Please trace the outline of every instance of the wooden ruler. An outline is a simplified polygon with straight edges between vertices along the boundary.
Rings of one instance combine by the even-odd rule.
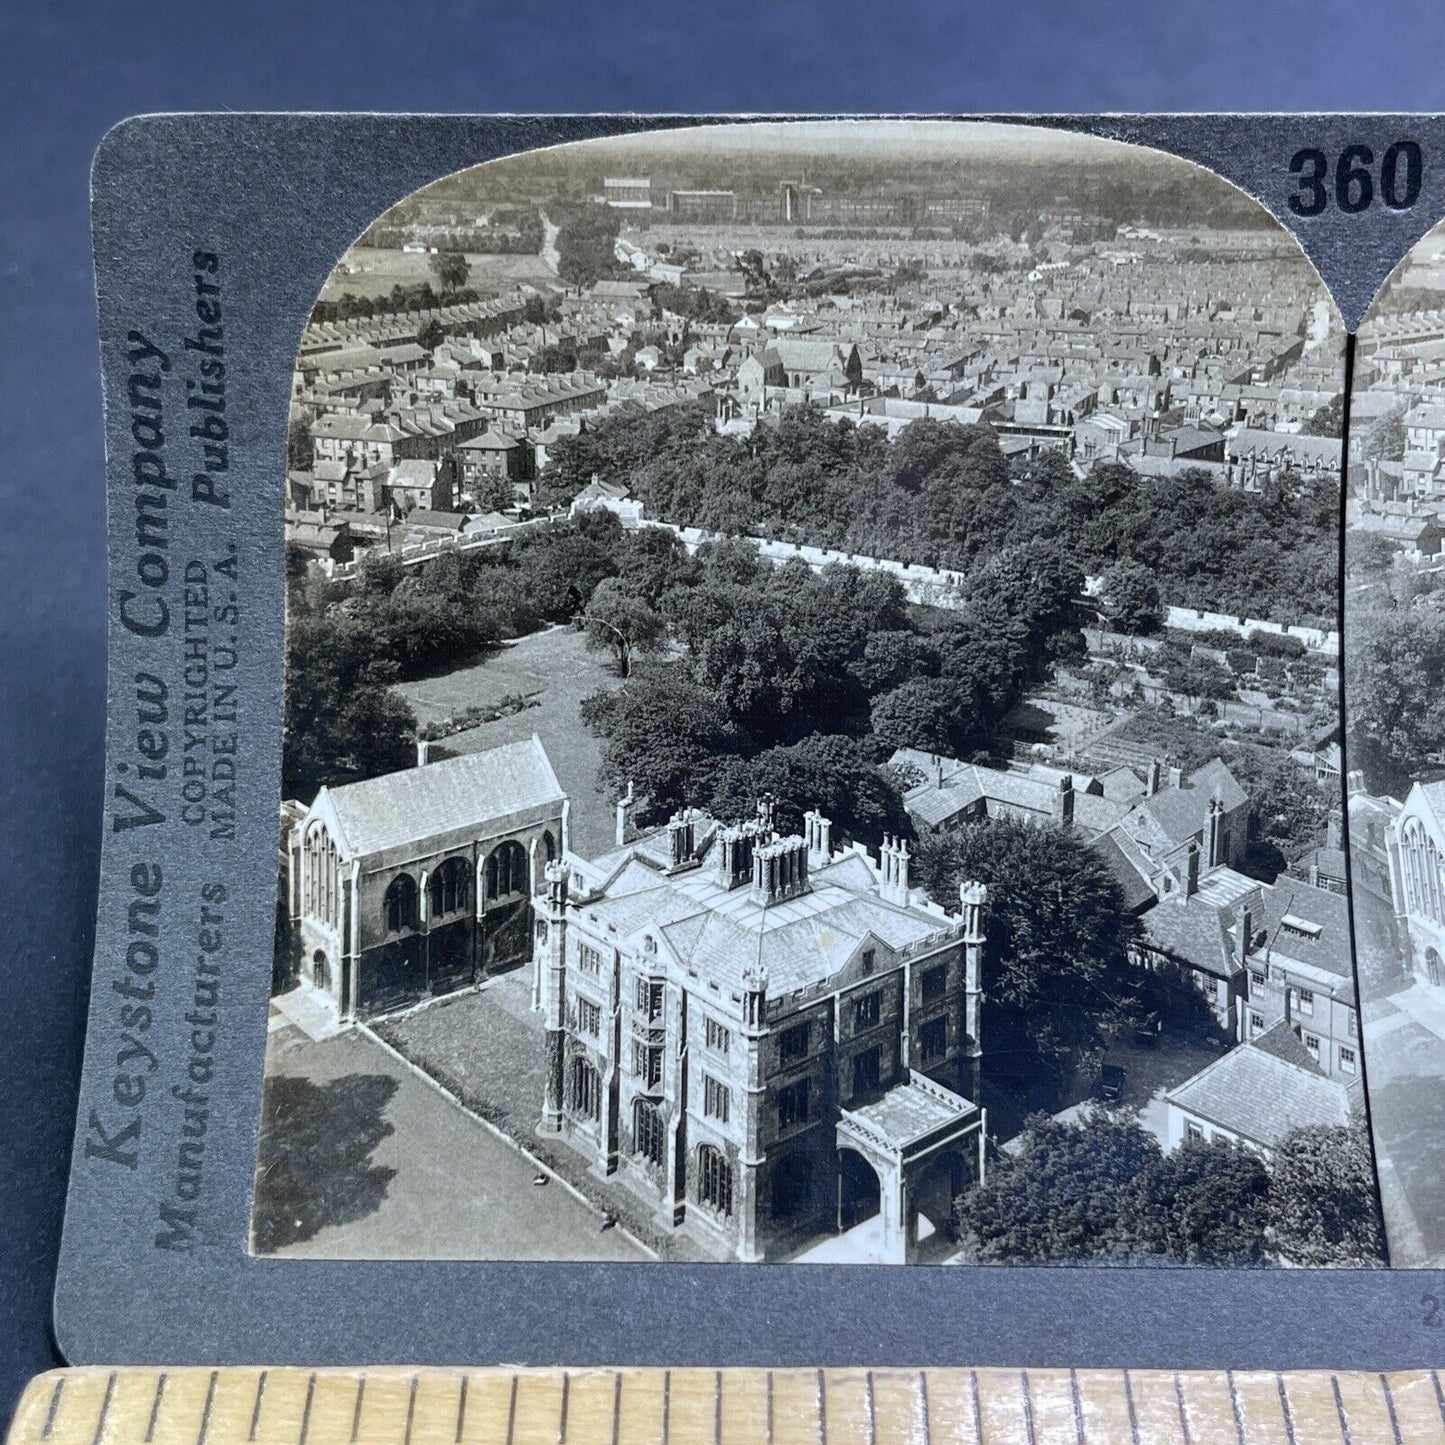
[[[1383,1374],[967,1369],[489,1369],[85,1368],[55,1371],[35,1379],[23,1395],[10,1431],[9,1445],[1105,1445],[1445,1445],[1445,1394],[1434,1372]]]

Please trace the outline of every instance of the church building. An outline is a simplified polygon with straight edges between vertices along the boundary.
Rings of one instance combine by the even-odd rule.
[[[750,1261],[787,1255],[807,1240],[871,1223],[873,1257],[900,1262],[915,1257],[921,1240],[947,1229],[951,1202],[984,1168],[985,1113],[979,1105],[984,888],[965,883],[958,913],[949,913],[910,887],[907,842],[886,838],[876,863],[862,847],[833,848],[829,819],[809,812],[802,835],[780,836],[766,801],[752,820],[731,826],[691,808],[590,863],[571,855],[546,869],[546,892],[537,900],[539,1003],[545,1017],[547,1068],[541,1130],[564,1138],[649,1204],[662,1228],[681,1229],[718,1257]]]
[[[1386,850],[1394,907],[1408,940],[1411,968],[1422,982],[1437,986],[1445,985],[1445,835],[1445,780],[1414,782],[1396,819],[1386,828]]]
[[[540,740],[530,739],[345,785],[322,788],[309,808],[283,804],[283,820],[290,816],[288,909],[301,978],[344,1020],[367,1018],[472,984],[482,977],[532,960],[532,896],[541,884],[543,867],[567,847],[567,801]]]

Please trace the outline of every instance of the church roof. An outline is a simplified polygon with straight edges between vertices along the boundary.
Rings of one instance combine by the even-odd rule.
[[[548,804],[560,804],[566,798],[539,738],[530,739],[321,791],[313,811],[328,799],[341,835],[337,840],[345,857],[354,858],[471,829],[487,821]]]

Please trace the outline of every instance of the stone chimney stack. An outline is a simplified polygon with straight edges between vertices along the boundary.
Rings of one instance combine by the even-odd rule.
[[[810,811],[804,814],[805,831],[810,867],[821,867],[826,865],[831,857],[831,820],[816,811]]]
[[[1162,763],[1160,759],[1156,758],[1151,760],[1147,771],[1146,786],[1146,797],[1154,797],[1160,789],[1162,777]]]
[[[432,744],[431,740],[419,737],[416,746],[416,767],[422,767],[428,765],[431,760]]]
[[[885,834],[880,849],[879,861],[880,879],[880,895],[885,901],[905,906],[909,900],[909,866],[910,856],[907,839]]]
[[[675,869],[683,866],[692,860],[695,850],[696,815],[693,809],[686,808],[673,814],[669,821],[667,829],[669,845],[669,866]]]
[[[1075,798],[1073,775],[1066,772],[1060,779],[1055,802],[1055,815],[1060,826],[1066,830],[1072,828],[1074,820]]]
[[[1248,959],[1252,944],[1253,920],[1250,904],[1247,900],[1241,906],[1238,919],[1236,943],[1236,957],[1241,966],[1247,965]]]
[[[629,780],[626,793],[616,804],[616,823],[615,836],[616,846],[621,847],[635,840],[637,836],[634,818],[636,806],[636,799],[633,783]]]
[[[756,823],[761,835],[761,841],[766,842],[772,837],[774,829],[774,800],[771,794],[766,794],[757,799]]]
[[[1198,891],[1200,870],[1200,853],[1197,848],[1191,847],[1187,855],[1185,890],[1186,898],[1192,897]]]
[[[1327,823],[1326,847],[1340,850],[1344,845],[1344,836],[1342,810],[1338,807],[1331,809]]]
[[[797,834],[763,843],[754,848],[752,855],[752,885],[754,900],[765,907],[800,895],[808,890],[808,847],[805,839]]]
[[[754,853],[760,836],[757,824],[750,823],[722,828],[716,836],[715,844],[719,884],[729,890],[748,884],[752,878]]]
[[[1182,787],[1183,777],[1183,770],[1179,767],[1171,767],[1168,771],[1169,787],[1175,791]]]
[[[1211,869],[1218,866],[1224,861],[1222,855],[1222,826],[1224,810],[1222,797],[1217,790],[1210,800],[1206,830],[1206,854],[1207,866]]]

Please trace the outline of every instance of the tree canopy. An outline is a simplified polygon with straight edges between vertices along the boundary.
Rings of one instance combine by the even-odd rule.
[[[962,570],[980,566],[1009,546],[1042,545],[1079,575],[1097,575],[1126,559],[1153,577],[1161,605],[1193,606],[1291,621],[1334,617],[1339,488],[1327,478],[1281,477],[1259,493],[1228,486],[1203,469],[1187,468],[1171,478],[1140,475],[1122,462],[1099,461],[1081,478],[1063,458],[1006,461],[991,427],[920,419],[889,440],[879,429],[830,419],[814,408],[795,405],[745,439],[716,435],[697,413],[690,417],[619,416],[607,430],[605,447],[593,441],[562,448],[543,480],[561,497],[585,484],[593,472],[630,488],[654,517],[733,535],[765,536]]]
[[[1035,1091],[1035,1103],[1053,1103],[1061,1094],[1069,1076],[1087,1055],[1102,1048],[1107,1026],[1129,1012],[1139,972],[1128,956],[1140,930],[1114,879],[1097,856],[1076,833],[1056,825],[1026,823],[1004,818],[985,820],[919,841],[916,861],[919,879],[938,903],[955,907],[961,881],[978,879],[989,888],[987,939],[984,960],[984,1034],[988,1042],[986,1056],[993,1071]]]

